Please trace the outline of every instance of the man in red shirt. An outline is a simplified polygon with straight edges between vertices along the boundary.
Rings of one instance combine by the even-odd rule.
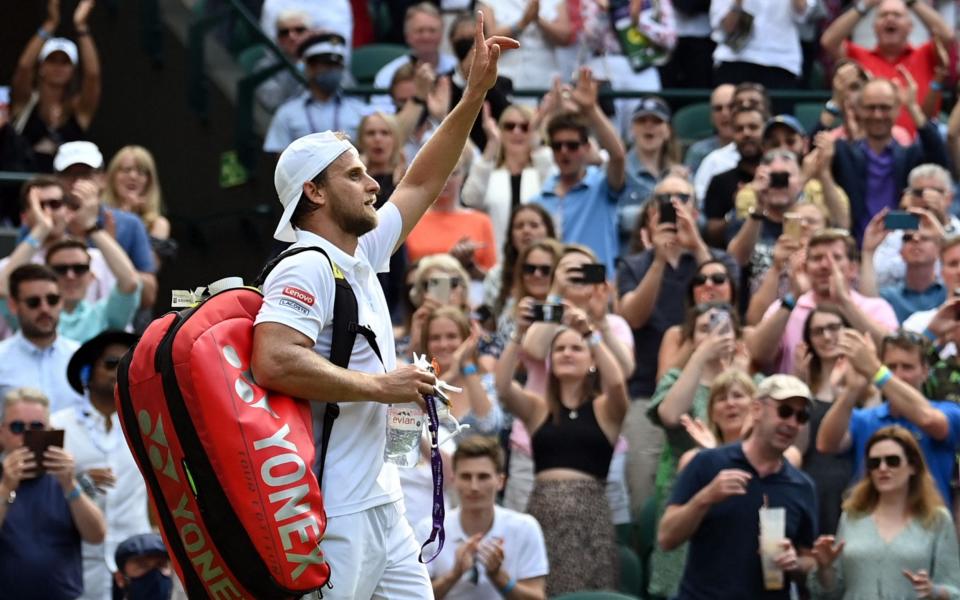
[[[821,46],[836,60],[846,57],[856,61],[875,77],[891,79],[901,86],[907,85],[899,67],[905,68],[914,78],[918,87],[918,100],[922,107],[930,107],[929,118],[939,114],[940,82],[935,78],[937,67],[947,67],[941,64],[936,44],[940,43],[945,48],[949,48],[955,38],[951,28],[931,6],[924,1],[912,0],[858,0],[851,8],[837,18],[821,35]],[[869,49],[847,40],[857,23],[874,8],[877,8],[874,27],[877,44],[875,48]],[[914,12],[931,34],[931,40],[917,47],[911,46],[908,41],[912,26],[909,10]],[[914,134],[916,129],[906,110],[902,108],[896,123]],[[933,102],[927,102],[927,94],[937,94]]]

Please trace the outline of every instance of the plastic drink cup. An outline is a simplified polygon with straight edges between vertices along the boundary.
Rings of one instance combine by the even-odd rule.
[[[773,508],[761,507],[759,511],[760,539],[760,551],[764,581],[764,589],[769,590],[778,590],[783,589],[784,584],[783,571],[774,563],[775,559],[782,551],[781,543],[785,538],[786,513],[784,507],[777,507]]]

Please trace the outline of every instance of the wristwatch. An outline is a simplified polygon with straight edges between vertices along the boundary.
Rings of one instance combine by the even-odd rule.
[[[7,505],[11,505],[15,502],[16,498],[17,495],[15,490],[10,490],[7,495],[4,499],[4,501]]]
[[[859,13],[861,17],[866,15],[870,9],[866,4],[866,0],[858,0],[854,6],[855,10]]]
[[[748,211],[748,218],[758,221],[762,221],[764,218],[764,211],[758,210],[756,206],[751,206]]]
[[[841,112],[839,107],[836,102],[831,99],[826,102],[824,106],[824,110],[828,113],[835,117],[840,116]]]

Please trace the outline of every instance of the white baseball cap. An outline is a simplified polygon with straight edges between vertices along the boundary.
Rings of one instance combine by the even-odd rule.
[[[53,162],[55,172],[62,172],[71,166],[77,164],[83,164],[98,169],[102,167],[104,160],[99,148],[93,143],[88,141],[75,141],[65,143],[59,146]]]
[[[78,48],[74,42],[66,38],[57,37],[48,39],[43,45],[37,61],[42,62],[54,52],[64,52],[75,66],[78,62]]]
[[[280,155],[275,172],[275,185],[279,200],[284,209],[274,234],[274,238],[281,241],[292,242],[297,241],[294,229],[290,222],[302,193],[303,184],[313,179],[342,154],[353,149],[353,145],[341,134],[329,131],[306,135],[292,142]]]

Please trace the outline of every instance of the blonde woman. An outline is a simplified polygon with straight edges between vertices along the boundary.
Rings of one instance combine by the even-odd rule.
[[[167,240],[170,236],[170,221],[162,215],[162,196],[155,161],[151,153],[143,146],[129,145],[120,149],[109,163],[106,174],[107,184],[104,196],[107,205],[134,213],[141,218],[151,238],[155,240]]]

